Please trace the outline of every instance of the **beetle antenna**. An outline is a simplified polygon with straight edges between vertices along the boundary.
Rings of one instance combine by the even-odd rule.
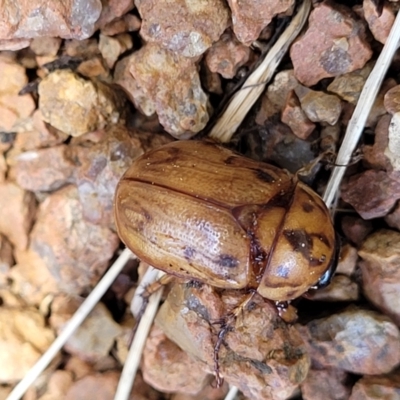
[[[349,163],[345,165],[338,164],[334,162],[334,158],[336,158],[336,154],[330,150],[326,150],[310,162],[300,169],[299,169],[295,175],[295,179],[297,179],[301,176],[311,176],[314,169],[319,163],[326,165],[330,167],[347,167],[356,164],[364,158],[362,152],[355,152],[352,157]]]
[[[300,176],[309,176],[313,173],[312,172],[321,161],[324,160],[328,159],[333,156],[333,153],[329,150],[327,150],[322,153],[313,160],[300,169],[299,169],[295,175],[295,178],[298,178]]]

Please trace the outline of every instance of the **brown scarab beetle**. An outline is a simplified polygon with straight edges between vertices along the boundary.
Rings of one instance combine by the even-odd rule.
[[[116,190],[115,207],[117,230],[123,242],[141,259],[159,269],[176,276],[200,281],[218,288],[231,289],[249,289],[267,299],[277,302],[287,302],[302,295],[311,288],[326,284],[334,268],[336,251],[335,233],[329,212],[321,198],[311,189],[286,171],[270,165],[248,159],[210,142],[190,141],[179,141],[165,145],[138,158],[121,179]]]

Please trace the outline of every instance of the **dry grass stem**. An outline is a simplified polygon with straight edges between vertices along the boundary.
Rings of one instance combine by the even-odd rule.
[[[25,376],[14,388],[7,398],[7,400],[19,400],[30,386],[47,367],[69,339],[93,309],[100,300],[119,274],[127,262],[133,255],[130,250],[125,249],[92,291],[72,317],[63,330],[52,344]]]
[[[229,142],[251,108],[263,92],[267,84],[275,73],[277,67],[291,44],[298,35],[307,21],[311,6],[311,0],[304,0],[297,13],[292,20],[290,24],[277,41],[268,53],[263,61],[255,71],[248,78],[241,89],[232,98],[227,108],[224,113],[214,126],[209,135],[212,138],[225,143]]]
[[[340,183],[343,177],[352,155],[359,141],[369,114],[378,93],[380,87],[395,53],[399,46],[400,36],[400,13],[398,13],[395,22],[379,57],[364,86],[352,116],[349,122],[346,132],[335,163],[337,166],[334,167],[325,192],[323,198],[328,207],[331,207],[335,197],[338,193]]]
[[[224,400],[235,400],[237,397],[238,393],[238,389],[235,387],[230,387],[230,389],[226,396]]]
[[[116,400],[127,400],[130,398],[130,394],[137,371],[138,370],[145,343],[157,312],[163,289],[162,288],[150,296],[149,302],[141,319],[136,333],[128,354],[119,382],[116,394],[114,398]],[[155,270],[159,273],[156,279],[160,279],[164,272]]]

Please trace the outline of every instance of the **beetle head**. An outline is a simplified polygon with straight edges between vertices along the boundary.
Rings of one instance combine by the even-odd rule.
[[[329,211],[320,197],[308,187],[300,182],[296,182],[289,202],[280,209],[283,216],[275,230],[275,236],[273,242],[269,246],[269,256],[257,290],[263,297],[276,301],[289,301],[302,295],[316,285],[327,284],[336,267],[336,237]],[[272,230],[270,222],[276,220],[276,211],[273,216],[266,212],[261,216],[258,224],[260,229]],[[261,244],[263,248],[268,243],[263,243],[261,238]]]

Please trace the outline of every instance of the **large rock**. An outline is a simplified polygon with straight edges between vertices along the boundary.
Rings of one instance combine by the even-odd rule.
[[[88,0],[84,2],[77,0],[72,0],[65,2],[42,0],[38,0],[34,2],[24,0],[16,2],[2,2],[0,9],[0,39],[19,39],[32,38],[41,36],[83,39],[87,38],[93,34],[95,30],[95,23],[99,18],[102,8],[102,2],[99,0]]]
[[[312,86],[324,78],[338,76],[362,68],[372,55],[372,51],[366,39],[365,32],[365,24],[360,20],[355,18],[350,9],[337,3],[326,1],[318,3],[310,15],[308,28],[304,35],[291,46],[290,54],[293,64],[296,78],[306,86]]]
[[[197,67],[194,61],[165,49],[155,44],[148,43],[130,57],[130,72],[143,92],[153,103],[159,118],[160,122],[168,133],[177,138],[188,139],[204,128],[209,120],[209,106],[208,97],[202,89]],[[135,101],[143,99],[143,95],[139,97]]]
[[[270,0],[266,1],[252,0],[236,1],[238,0],[227,0],[232,12],[233,30],[239,41],[249,46],[253,41],[257,40],[263,29],[268,26],[273,18],[277,15],[289,15],[292,13],[295,2],[292,0]]]
[[[50,345],[54,339],[54,332],[46,326],[45,318],[35,309],[26,308],[22,309],[16,308],[8,308],[4,306],[0,308],[0,352],[1,356],[0,371],[0,384],[12,384],[22,379],[42,354]]]
[[[232,310],[241,305],[246,295],[238,291],[224,291],[220,294],[208,285],[199,285],[175,284],[157,315],[156,322],[166,335],[197,361],[205,371],[215,373],[214,348],[222,328],[228,324],[228,328],[221,346],[218,352],[220,373],[229,384],[236,386],[247,396],[253,399],[269,399],[282,400],[288,398],[306,377],[310,365],[309,358],[299,334],[293,326],[286,323],[279,317],[275,306],[257,295],[239,312],[237,318],[232,318]]]
[[[356,374],[376,375],[391,372],[400,362],[400,332],[394,323],[387,317],[373,311],[365,310],[352,306],[347,309],[325,318],[313,320],[304,326],[296,325],[306,343],[314,367],[321,368],[329,367],[343,370]]]
[[[119,244],[119,240],[116,234],[107,228],[85,222],[82,213],[82,207],[79,201],[77,188],[73,186],[68,186],[48,196],[40,205],[36,221],[31,233],[29,249],[39,257],[57,282],[57,287],[54,287],[54,292],[62,291],[73,294],[78,294],[95,284],[102,275],[107,267],[109,261]]]
[[[61,131],[73,136],[79,136],[85,133],[105,128],[109,125],[114,124],[123,119],[124,107],[125,103],[124,98],[119,92],[99,80],[89,80],[81,78],[76,74],[69,70],[56,70],[44,78],[39,85],[39,107],[42,113],[44,120]]]
[[[373,233],[363,243],[359,251],[359,255],[364,260],[360,264],[362,274],[363,290],[367,298],[379,309],[385,314],[389,316],[400,326],[400,309],[399,305],[400,293],[400,233],[393,230],[384,229]]]
[[[220,0],[197,1],[173,0],[141,0],[135,2],[142,19],[142,24],[140,32],[141,36],[149,43],[155,43],[164,48],[172,51],[186,57],[195,57],[204,53],[213,43],[217,41],[229,24],[229,11],[224,1]]]

